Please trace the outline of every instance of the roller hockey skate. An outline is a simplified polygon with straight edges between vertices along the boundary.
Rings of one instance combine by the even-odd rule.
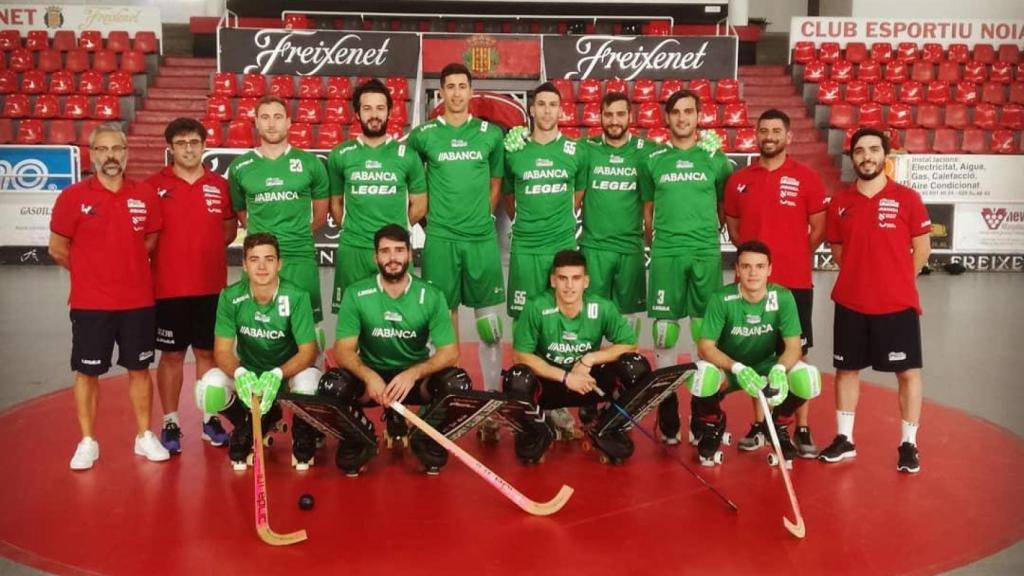
[[[385,408],[383,412],[382,417],[385,423],[384,440],[385,447],[389,449],[409,447],[409,429],[404,417],[389,408]]]
[[[792,469],[793,465],[793,461],[798,455],[798,449],[793,443],[789,435],[788,426],[784,425],[776,425],[776,433],[781,451],[785,460],[785,465],[787,469]],[[778,458],[774,450],[767,455],[767,461],[770,466],[775,466],[779,465]]]
[[[674,403],[665,403],[658,407],[657,427],[659,432],[659,438],[665,445],[674,446],[681,443],[680,422],[678,411],[678,405]]]
[[[495,444],[499,442],[501,426],[497,419],[488,416],[480,425],[477,429],[477,437],[480,442],[486,444]]]
[[[317,448],[317,431],[311,426],[300,418],[296,418],[293,424],[293,442],[291,462],[292,466],[298,471],[305,471],[315,464],[315,452]]]
[[[339,441],[335,457],[336,466],[348,477],[355,478],[365,471],[369,462],[377,453],[377,445],[365,442],[358,438],[344,438]]]
[[[604,464],[620,465],[630,458],[634,451],[634,445],[626,430],[626,426],[610,427],[608,425],[612,419],[616,418],[618,413],[613,407],[609,406],[600,413],[596,424],[586,427],[586,437],[581,444],[585,452],[595,447],[600,454],[600,461]]]
[[[739,440],[737,447],[742,451],[756,451],[763,447],[767,444],[767,433],[764,428],[764,421],[759,421],[753,423],[745,436]]]
[[[514,447],[517,458],[524,464],[530,465],[542,463],[546,451],[550,446],[554,438],[552,430],[544,418],[543,412],[540,412],[540,420],[529,419],[523,422],[523,430],[515,433]]]
[[[562,442],[571,442],[578,439],[582,436],[575,424],[575,419],[566,407],[546,411],[547,421],[552,430],[555,440]]]
[[[721,465],[724,461],[724,453],[720,448],[723,443],[727,445],[731,444],[731,435],[725,431],[726,421],[725,415],[723,413],[718,422],[696,420],[696,425],[691,421],[691,434],[696,445],[700,464],[706,467]]]
[[[252,424],[250,419],[246,418],[243,423],[234,427],[229,439],[229,459],[234,470],[241,471],[252,465],[253,438],[252,433]],[[261,419],[263,434],[262,442],[265,447],[273,447],[274,439],[270,434],[277,432],[286,433],[288,429],[287,423],[283,421],[281,408],[275,403]]]
[[[448,455],[447,450],[435,441],[424,435],[417,435],[412,438],[410,445],[413,452],[422,464],[423,470],[427,475],[434,476],[439,475],[441,469],[447,462]]]

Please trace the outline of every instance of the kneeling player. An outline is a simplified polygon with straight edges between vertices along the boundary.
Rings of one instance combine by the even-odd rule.
[[[379,274],[354,283],[347,288],[340,304],[334,352],[341,369],[329,372],[321,386],[321,393],[330,395],[360,410],[359,405],[372,400],[385,407],[394,402],[429,405],[433,399],[439,400],[453,392],[469,390],[472,386],[467,373],[454,367],[458,360],[458,348],[446,301],[440,290],[408,272],[411,256],[410,234],[402,227],[392,224],[383,227],[375,233],[375,255]],[[357,475],[376,451],[376,445],[359,438],[342,438],[338,446],[335,463],[349,476]],[[447,461],[447,450],[423,434],[413,434],[410,441],[413,450],[428,474],[437,474]],[[399,415],[391,414],[387,423],[390,437],[405,436],[405,422]],[[433,344],[436,351],[431,357],[427,341]]]
[[[597,404],[600,398],[594,390],[599,386],[609,399],[617,392],[632,392],[650,368],[646,360],[637,354],[637,342],[635,333],[613,303],[601,297],[584,292],[589,284],[584,256],[573,250],[564,250],[555,255],[549,281],[552,289],[529,300],[515,325],[514,338],[514,365],[505,373],[504,390],[509,398],[533,404],[528,421],[522,423],[523,431],[515,433],[516,456],[525,463],[538,463],[552,440],[552,432],[542,410]],[[620,462],[632,455],[633,443],[623,428],[592,436],[595,445],[613,462]],[[608,407],[597,416],[598,421],[591,429],[596,430],[615,413]],[[606,339],[613,344],[601,350],[602,339]]]
[[[691,392],[691,441],[696,444],[701,464],[711,466],[722,463],[722,454],[719,449],[725,431],[726,417],[719,404],[726,394],[740,388],[755,398],[767,383],[769,390],[765,392],[769,405],[774,407],[773,417],[784,456],[788,464],[798,453],[788,434],[795,411],[808,400],[820,394],[820,374],[816,368],[801,361],[801,326],[794,298],[787,288],[767,282],[771,269],[771,255],[767,246],[755,240],[738,245],[735,269],[739,281],[722,289],[709,302],[697,348],[702,358],[694,375],[686,384]],[[785,345],[781,355],[777,355],[777,344],[780,337]]]
[[[243,278],[220,292],[215,329],[214,356],[216,367],[205,373],[196,385],[197,404],[203,412],[224,414],[234,426],[229,442],[229,457],[236,470],[244,470],[252,449],[252,426],[249,408],[252,393],[260,394],[265,434],[281,417],[281,411],[274,401],[282,381],[288,381],[289,389],[295,393],[314,394],[322,372],[312,366],[318,353],[311,304],[307,293],[279,276],[281,263],[277,239],[269,233],[257,233],[246,237],[243,246]],[[293,422],[293,464],[301,471],[312,465],[316,444],[316,431],[296,417]]]

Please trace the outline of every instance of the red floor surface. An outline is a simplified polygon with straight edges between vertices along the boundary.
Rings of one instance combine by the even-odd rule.
[[[699,472],[740,506],[735,514],[642,435],[634,431],[635,457],[622,467],[604,466],[577,444],[556,444],[539,468],[517,465],[507,433],[497,447],[482,447],[469,435],[459,443],[532,499],[548,500],[564,482],[577,492],[561,512],[546,519],[525,514],[453,458],[439,477],[422,476],[411,453],[382,452],[359,479],[345,479],[333,465],[333,440],[320,452],[318,465],[305,474],[289,468],[290,442],[284,437],[267,453],[271,527],[282,533],[305,527],[310,540],[288,548],[273,548],[260,542],[254,530],[252,472],[233,472],[227,464],[226,449],[204,445],[188,385],[182,396],[184,452],[167,463],[150,463],[132,454],[132,428],[125,377],[103,381],[98,433],[102,456],[93,470],[78,474],[66,468],[78,437],[71,391],[61,391],[21,404],[0,414],[0,466],[4,480],[0,498],[0,555],[57,574],[543,574],[932,574],[990,555],[1024,537],[1024,443],[1010,432],[959,411],[927,402],[920,437],[922,473],[914,477],[895,472],[899,422],[895,393],[874,385],[863,386],[857,424],[858,459],[834,465],[798,460],[792,474],[807,526],[806,540],[796,540],[781,527],[789,506],[780,474],[765,464],[765,450],[746,454],[727,447],[725,465],[711,470],[697,466],[690,446],[674,448]],[[827,376],[826,391],[814,407],[811,424],[822,446],[834,432],[832,379]],[[742,436],[750,422],[749,399],[736,393],[725,402],[734,436]],[[299,511],[296,500],[304,491],[316,496],[313,511]],[[475,366],[475,354],[465,354],[466,363]]]

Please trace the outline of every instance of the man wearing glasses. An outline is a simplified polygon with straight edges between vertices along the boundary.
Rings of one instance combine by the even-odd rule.
[[[148,370],[154,356],[155,316],[149,253],[154,249],[162,223],[159,201],[151,186],[124,178],[127,161],[127,138],[119,124],[109,123],[98,126],[91,134],[89,143],[95,176],[66,188],[58,197],[51,214],[49,252],[56,262],[70,271],[71,286],[69,300],[72,329],[71,367],[76,373],[73,389],[82,437],[70,462],[72,470],[88,470],[99,457],[99,446],[95,439],[94,428],[99,390],[99,377],[109,370],[115,342],[118,347],[118,364],[128,370],[130,397],[137,425],[133,452],[152,461],[166,461],[170,455],[149,429],[152,398],[152,383]]]
[[[165,138],[171,153],[172,165],[164,168],[146,180],[157,192],[163,221],[160,239],[152,258],[156,322],[156,346],[161,352],[157,370],[157,385],[164,414],[160,441],[171,454],[181,451],[181,434],[178,413],[179,396],[183,380],[183,366],[187,350],[191,346],[195,360],[196,380],[214,366],[213,357],[214,330],[219,292],[226,286],[226,245],[233,241],[237,232],[236,214],[232,211],[227,180],[204,167],[202,160],[206,136],[205,128],[194,118],[179,118],[169,123],[165,131]],[[216,415],[204,413],[202,437],[216,447],[227,443],[228,436]]]

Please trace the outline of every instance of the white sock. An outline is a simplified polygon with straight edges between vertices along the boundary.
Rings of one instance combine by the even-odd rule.
[[[904,420],[901,423],[901,430],[902,436],[901,443],[908,442],[911,444],[916,445],[916,438],[919,424],[911,423]]]
[[[836,410],[837,424],[837,433],[841,435],[845,435],[850,443],[854,443],[853,429],[854,429],[855,412],[849,411],[842,411]]]
[[[498,391],[500,388],[500,372],[502,367],[501,340],[492,344],[480,342],[478,348],[478,355],[484,387],[484,391]]]
[[[655,348],[656,369],[660,369],[677,365],[677,357],[676,348],[674,347],[669,349],[659,348]]]
[[[203,422],[205,423],[210,421],[210,419],[216,416],[216,414],[204,412],[203,415]]]
[[[179,418],[177,411],[168,413],[163,416],[163,422],[166,426],[166,424],[172,422],[177,425],[180,425]]]

